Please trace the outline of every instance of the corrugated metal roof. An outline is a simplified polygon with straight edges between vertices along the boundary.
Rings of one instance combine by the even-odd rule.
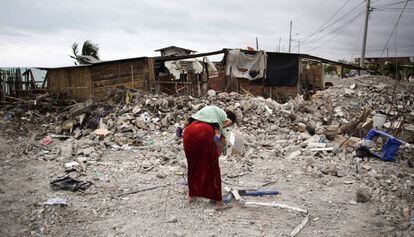
[[[85,64],[68,66],[60,67],[46,68],[48,67],[36,67],[39,69],[44,70],[57,69],[74,68],[87,67],[97,65],[110,64],[108,63],[121,62],[137,60],[148,59],[148,57],[136,57],[134,58],[130,58],[120,59],[114,60],[102,61],[92,64]]]

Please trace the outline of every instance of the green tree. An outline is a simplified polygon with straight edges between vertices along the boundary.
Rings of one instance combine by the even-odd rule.
[[[73,55],[70,55],[70,57],[76,60],[75,65],[80,64],[90,64],[99,61],[99,47],[98,45],[93,43],[89,40],[86,40],[83,44],[81,51],[81,54],[79,54],[79,47],[78,49],[79,44],[75,41],[72,45],[72,49]]]
[[[336,74],[336,68],[335,66],[331,64],[327,64],[326,66],[325,64],[325,72],[328,74],[332,76],[332,75],[335,71]]]

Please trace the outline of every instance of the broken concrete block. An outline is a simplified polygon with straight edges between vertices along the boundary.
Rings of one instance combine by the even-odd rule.
[[[138,117],[135,121],[136,128],[137,127],[141,129],[147,130],[148,129],[147,124],[145,120],[139,117],[139,119]]]
[[[335,164],[329,163],[331,164],[328,164],[322,167],[320,171],[324,174],[326,175],[330,175],[335,176],[337,173],[337,169]]]
[[[136,105],[135,107],[134,105],[132,112],[134,115],[140,112],[141,110],[140,106]]]
[[[106,129],[96,129],[94,132],[95,135],[101,137],[99,138],[103,138],[109,135],[110,133],[110,131]]]
[[[297,157],[302,154],[301,150],[297,150],[291,153],[287,156],[287,159],[293,159]]]
[[[356,193],[356,201],[362,203],[364,203],[370,200],[371,196],[371,194],[369,190],[370,189],[364,188],[359,188]]]
[[[306,131],[307,125],[303,123],[298,123],[297,126],[298,132],[302,133]]]
[[[208,96],[212,97],[216,95],[216,94],[215,90],[208,90],[208,93],[207,91]]]
[[[86,156],[90,156],[94,151],[95,153],[95,148],[93,147],[87,147],[89,148],[81,149],[79,153],[82,154],[84,154]]]

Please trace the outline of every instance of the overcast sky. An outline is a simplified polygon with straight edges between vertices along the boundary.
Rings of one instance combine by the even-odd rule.
[[[333,60],[359,58],[361,49],[365,6],[364,0],[179,0],[112,0],[0,0],[0,66],[43,66],[48,67],[73,65],[73,60],[69,58],[72,43],[90,40],[100,45],[101,60],[107,60],[132,57],[159,55],[153,50],[164,47],[174,45],[192,49],[200,52],[213,51],[225,48],[238,48],[255,47],[255,37],[259,38],[259,48],[269,51],[276,51],[281,37],[281,50],[288,51],[289,21],[293,20],[293,34],[292,52],[298,52],[297,42],[301,41],[300,52],[325,57]],[[373,11],[369,23],[367,56],[375,57],[380,55],[404,5],[403,0],[372,0]],[[397,29],[396,40],[392,37],[389,46],[389,55],[395,56],[395,44],[399,55],[414,56],[414,1],[410,0]],[[326,29],[320,30],[325,25]]]

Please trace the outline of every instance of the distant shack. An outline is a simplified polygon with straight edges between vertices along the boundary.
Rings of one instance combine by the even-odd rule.
[[[137,57],[139,58],[119,59],[121,60],[106,61],[93,64],[53,68],[39,68],[47,71],[46,81],[47,79],[47,92],[68,92],[75,98],[82,100],[93,98],[102,98],[111,90],[118,87],[125,87],[139,89],[145,89],[149,84],[150,75],[149,64],[154,62],[146,57]]]

